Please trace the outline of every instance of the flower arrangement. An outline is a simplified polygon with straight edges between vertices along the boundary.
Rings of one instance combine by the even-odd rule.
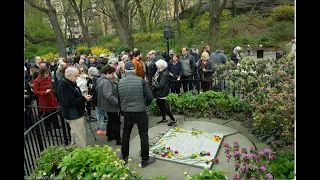
[[[208,179],[227,179],[227,177],[225,175],[226,172],[222,171],[215,171],[209,170],[209,169],[205,167],[202,173],[198,174],[191,175],[191,176],[186,172],[184,173],[185,177],[185,180],[191,180]]]
[[[272,174],[271,173],[267,173],[267,165],[265,164],[269,164],[275,157],[274,153],[272,153],[270,149],[267,148],[263,151],[257,152],[254,147],[250,147],[250,154],[248,153],[246,148],[242,148],[240,151],[239,143],[238,141],[234,141],[234,143],[232,147],[227,143],[225,141],[224,145],[227,161],[234,160],[236,164],[235,165],[235,171],[238,171],[237,172],[233,177],[234,180],[245,179],[255,180],[256,179],[263,179],[272,180],[273,178]]]

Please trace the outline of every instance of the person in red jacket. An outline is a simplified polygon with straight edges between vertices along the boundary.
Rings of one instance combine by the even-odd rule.
[[[33,89],[35,96],[37,96],[39,100],[39,113],[43,114],[43,118],[55,111],[58,106],[58,102],[54,92],[53,84],[49,75],[49,70],[45,67],[39,69],[39,75],[33,82]],[[53,115],[54,116],[49,117],[49,120],[44,120],[45,127],[47,131],[52,131],[51,124],[52,123],[54,129],[60,129],[60,127],[58,121],[57,114]]]

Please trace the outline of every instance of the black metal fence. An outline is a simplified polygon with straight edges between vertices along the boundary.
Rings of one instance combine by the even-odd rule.
[[[45,149],[51,146],[63,146],[67,145],[71,142],[70,127],[68,123],[64,120],[62,116],[62,112],[60,108],[54,108],[31,106],[27,106],[25,113],[25,121],[24,144],[24,167],[25,175],[29,176],[32,171],[36,168],[36,159],[40,158],[40,153]]]
[[[184,92],[188,91],[193,90],[200,92],[203,88],[203,83],[209,83],[210,88],[206,89],[209,90],[213,90],[219,92],[224,92],[231,95],[235,97],[243,98],[249,93],[257,87],[254,84],[250,90],[245,90],[241,83],[234,84],[232,85],[227,81],[224,79],[212,79],[210,83],[210,81],[206,81],[206,82],[201,79],[185,79],[175,80],[171,79],[170,81],[170,85],[171,87],[173,83],[178,84],[178,88],[180,88],[180,92]],[[186,83],[186,90],[183,86],[184,83]],[[170,92],[172,93],[172,89]]]

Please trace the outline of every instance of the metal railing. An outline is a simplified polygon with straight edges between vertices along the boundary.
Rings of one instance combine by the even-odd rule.
[[[36,159],[40,158],[40,153],[47,148],[51,146],[63,146],[67,145],[71,142],[70,127],[68,123],[64,120],[62,116],[62,112],[60,108],[54,108],[31,106],[26,106],[25,121],[27,128],[24,133],[24,167],[25,175],[29,176],[32,171],[36,168]]]
[[[237,85],[232,85],[224,79],[212,79],[210,85],[210,90],[213,90],[219,92],[224,92],[231,95],[235,97],[244,98],[247,94],[251,92],[251,90],[246,90],[242,87],[241,83],[235,84]],[[188,90],[194,90],[198,91],[202,90],[202,86],[203,80],[201,79],[181,79],[178,81],[179,80],[170,79],[170,87],[172,82],[179,82],[180,92],[185,92],[183,86],[183,84],[186,80]],[[192,88],[190,89],[190,82],[192,82]],[[252,90],[256,88],[253,84],[252,89]],[[199,89],[196,88],[198,87]]]

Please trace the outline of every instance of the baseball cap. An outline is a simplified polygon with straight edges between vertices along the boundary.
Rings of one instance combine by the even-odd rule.
[[[192,49],[198,49],[196,45],[194,45],[193,44]]]
[[[98,57],[102,58],[107,55],[103,54],[100,54],[100,56]]]
[[[128,61],[125,65],[125,69],[128,70],[134,70],[135,68],[135,67],[133,63],[129,61],[129,63]]]
[[[169,55],[174,54],[174,51],[173,50],[169,50]]]

